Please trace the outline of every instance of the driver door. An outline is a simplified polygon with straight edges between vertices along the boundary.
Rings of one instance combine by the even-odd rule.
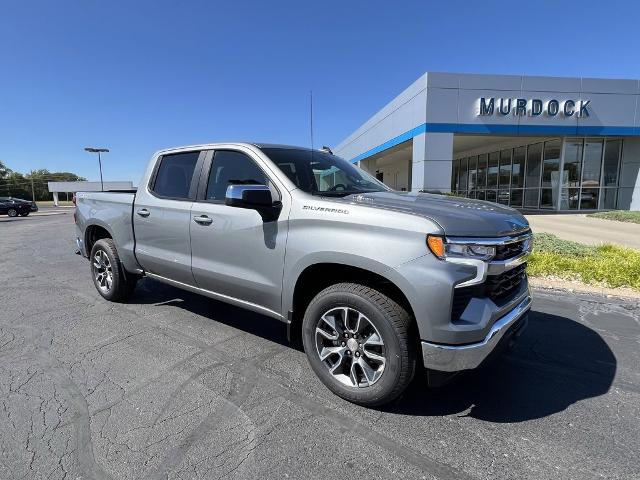
[[[264,313],[280,316],[283,269],[287,228],[288,209],[283,208],[277,220],[265,222],[257,211],[224,205],[228,186],[234,184],[256,184],[269,185],[274,199],[278,199],[280,193],[251,152],[231,149],[224,149],[209,153],[204,165],[197,198],[192,206],[190,227],[193,274],[198,287],[217,294],[224,300],[231,301]]]

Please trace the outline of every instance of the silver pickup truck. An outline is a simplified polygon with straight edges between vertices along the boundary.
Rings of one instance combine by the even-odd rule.
[[[310,366],[329,390],[350,401],[364,405],[382,405],[401,395],[422,361],[429,380],[478,367],[497,347],[510,343],[523,330],[531,301],[525,268],[532,243],[528,223],[517,211],[494,203],[432,194],[394,192],[364,171],[327,151],[267,144],[223,143],[164,150],[154,154],[136,192],[79,193],[76,197],[76,241],[79,252],[90,259],[91,275],[98,292],[109,301],[125,301],[143,276],[267,315],[286,323],[290,337],[301,337]]]

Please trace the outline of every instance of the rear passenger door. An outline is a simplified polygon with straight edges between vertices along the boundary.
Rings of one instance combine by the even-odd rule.
[[[191,250],[189,232],[191,220],[191,207],[196,195],[198,181],[202,163],[205,154],[198,150],[165,154],[159,157],[147,185],[141,185],[136,195],[133,216],[133,221],[136,244],[136,257],[143,269],[147,272],[190,285],[195,283],[191,270]]]
[[[287,199],[283,199],[280,192],[259,162],[250,152],[230,149],[221,149],[213,152],[204,164],[198,196],[192,207],[191,236],[193,273],[198,287],[220,295],[222,299],[264,312],[280,314],[283,269],[289,203]],[[234,184],[260,184],[269,186],[274,200],[284,200],[278,219],[265,222],[256,210],[245,209],[224,205],[227,187]]]

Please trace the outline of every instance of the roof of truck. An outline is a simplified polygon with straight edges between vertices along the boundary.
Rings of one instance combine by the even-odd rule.
[[[164,154],[193,149],[198,149],[215,148],[221,145],[238,145],[253,146],[260,149],[271,148],[306,150],[312,150],[308,147],[282,144],[277,144],[257,142],[243,142],[233,141],[231,142],[219,142],[204,144],[187,145],[159,150],[155,155]],[[323,150],[317,149],[313,150],[320,152]]]
[[[310,150],[310,148],[308,147],[297,146],[291,145],[282,144],[260,143],[253,143],[251,144],[261,149],[264,148],[271,148],[292,149],[297,149]]]

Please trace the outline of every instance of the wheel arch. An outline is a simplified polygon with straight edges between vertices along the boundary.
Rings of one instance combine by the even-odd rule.
[[[375,289],[386,295],[405,309],[412,318],[412,321],[415,325],[415,316],[410,302],[399,286],[381,273],[365,268],[349,264],[329,262],[320,262],[306,266],[297,277],[292,292],[289,309],[287,313],[288,321],[288,336],[291,341],[300,339],[302,321],[307,305],[318,293],[328,286],[339,283],[350,282],[362,284]]]
[[[84,244],[86,252],[86,256],[89,257],[94,244],[99,240],[104,238],[108,238],[113,239],[113,235],[105,225],[97,223],[92,223],[85,228],[84,239]]]

